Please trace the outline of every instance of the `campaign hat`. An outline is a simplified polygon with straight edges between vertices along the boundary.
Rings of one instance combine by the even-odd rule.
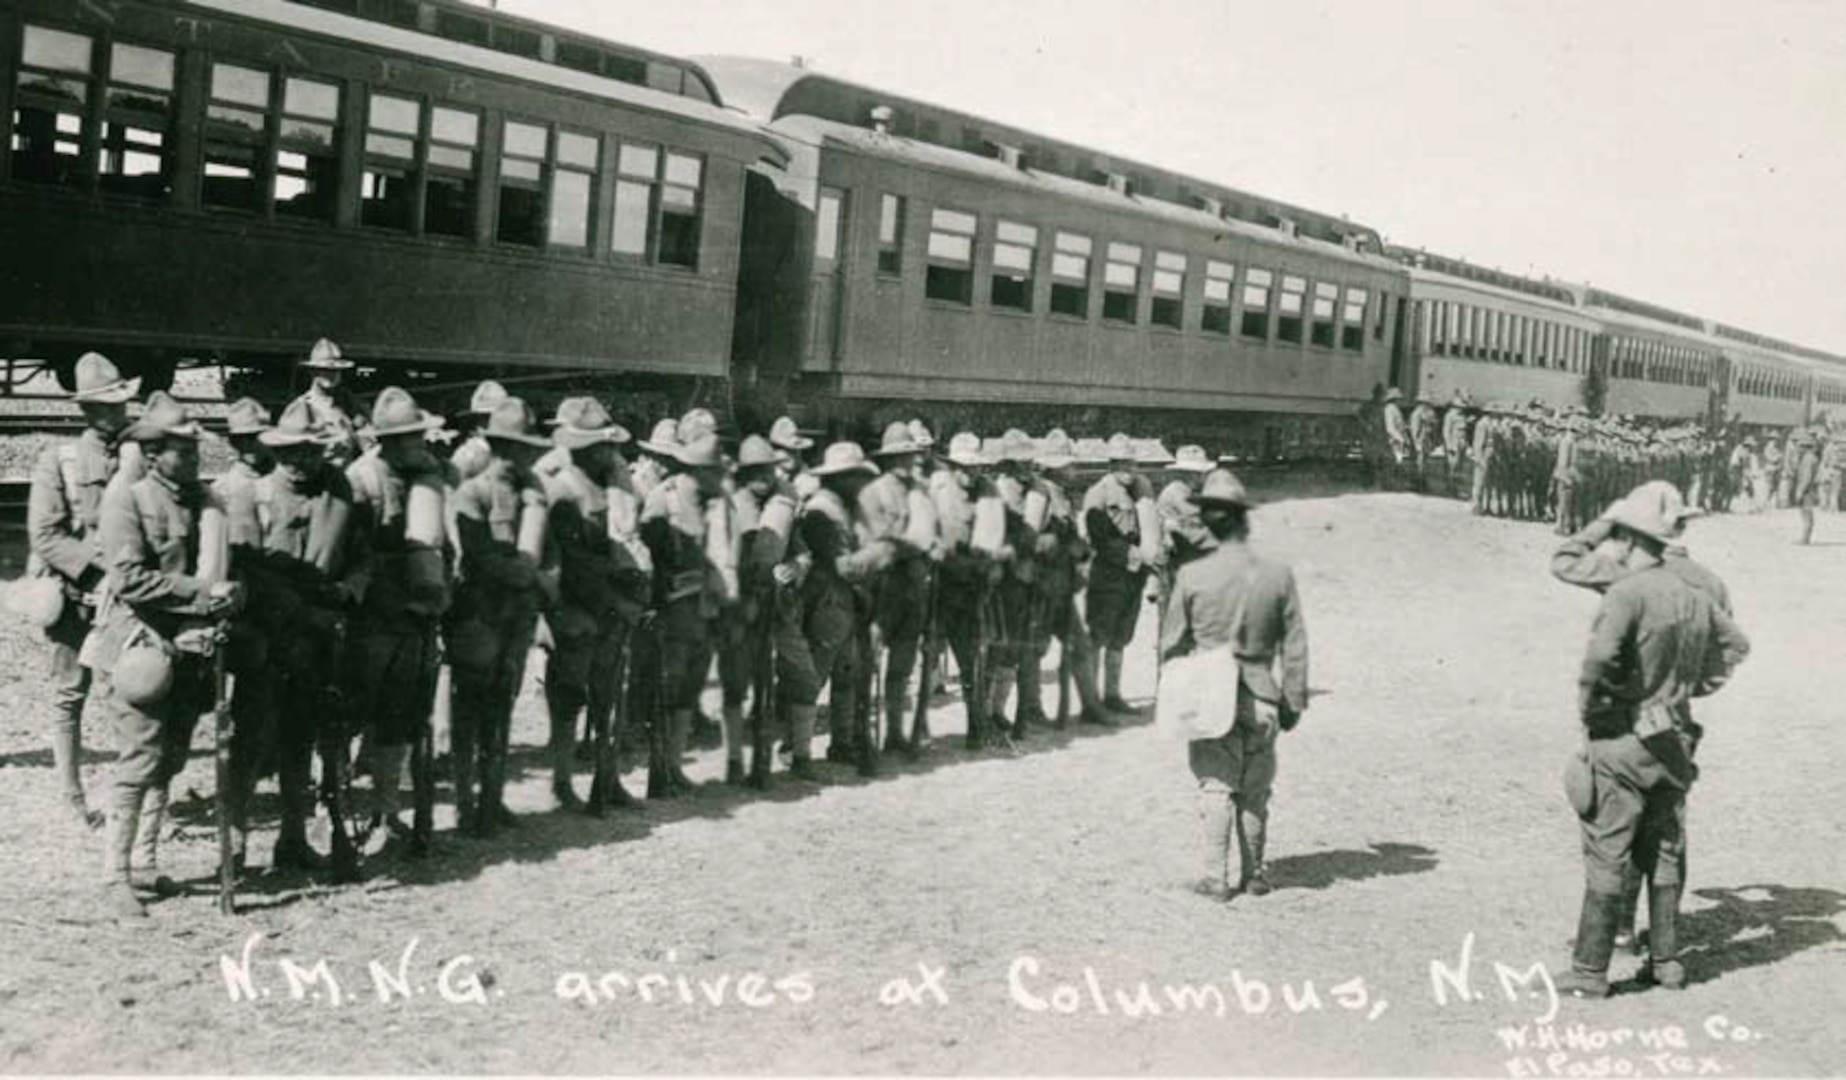
[[[71,400],[80,403],[115,404],[128,402],[136,395],[139,379],[124,377],[119,368],[105,356],[96,352],[86,352],[77,360],[74,371],[74,390]]]
[[[321,338],[313,344],[306,359],[302,362],[302,366],[311,369],[341,371],[352,369],[355,365],[353,361],[346,359],[339,345],[328,338]]]

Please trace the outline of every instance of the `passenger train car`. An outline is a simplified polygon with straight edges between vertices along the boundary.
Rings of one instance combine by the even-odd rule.
[[[266,400],[282,399],[306,343],[330,335],[378,381],[407,381],[443,405],[489,373],[542,400],[583,384],[617,392],[630,420],[703,403],[749,428],[784,410],[840,430],[921,413],[943,426],[1150,430],[1257,458],[1340,454],[1353,444],[1355,407],[1388,384],[1430,396],[1589,404],[1607,412],[1787,424],[1846,403],[1846,368],[1834,357],[1582,286],[1526,279],[1386,244],[1362,224],[785,64],[750,59],[667,57],[451,0],[9,0],[0,7],[0,115],[10,126],[0,170],[0,357],[42,359],[65,376],[81,350],[104,349],[156,387],[181,363],[223,363]]]
[[[324,334],[385,376],[594,373],[685,393],[728,377],[746,170],[765,160],[779,165],[779,143],[720,103],[706,75],[688,62],[547,33],[466,5],[418,0],[327,0],[312,6],[280,0],[13,0],[0,8],[0,117],[10,118],[9,151],[0,161],[0,337],[6,355],[45,357],[66,369],[80,350],[104,348],[159,385],[178,361],[201,357],[268,372]]]

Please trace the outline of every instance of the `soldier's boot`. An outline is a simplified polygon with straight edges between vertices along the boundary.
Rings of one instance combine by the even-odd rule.
[[[478,797],[479,761],[476,725],[473,717],[461,714],[459,710],[451,731],[451,753],[450,764],[457,816],[457,832],[472,836],[481,834],[481,817]]]
[[[1613,951],[1614,937],[1624,901],[1620,893],[1606,893],[1585,889],[1570,971],[1554,980],[1557,993],[1578,997],[1603,998],[1609,995],[1608,969]]]
[[[755,723],[748,724],[750,755],[746,782],[749,787],[758,791],[769,791],[772,787],[772,776],[774,768],[774,742],[769,715],[765,713],[759,716],[761,731]],[[754,707],[763,711],[766,703],[757,701]]]
[[[1253,896],[1263,896],[1271,891],[1265,858],[1267,810],[1266,799],[1261,803],[1254,803],[1246,799],[1233,797],[1232,802],[1235,809],[1237,841],[1241,866],[1239,889]]]
[[[576,721],[578,697],[561,688],[554,692],[548,682],[547,687],[547,701],[550,718],[550,740],[548,746],[548,754],[552,768],[552,792],[559,809],[570,811],[581,811],[584,803],[574,793],[573,776],[576,760]]]
[[[1120,689],[1123,664],[1123,654],[1121,649],[1109,648],[1102,651],[1103,691],[1103,708],[1113,713],[1133,713],[1133,709],[1121,696]]]
[[[272,868],[317,872],[325,869],[325,859],[312,848],[307,836],[307,822],[313,811],[313,801],[310,771],[311,746],[286,746],[279,764],[279,792],[281,800],[281,818],[278,838],[271,859]]]
[[[684,773],[681,763],[684,757],[696,710],[691,707],[672,710],[669,720],[666,762],[666,778],[670,787],[686,793],[693,790],[698,786]]]
[[[139,788],[117,793],[111,805],[105,829],[102,906],[105,913],[118,918],[145,918],[147,911],[133,888],[131,870],[133,849],[137,838],[139,814],[144,800],[144,793]]]
[[[1014,739],[1024,739],[1031,725],[1044,726],[1050,721],[1044,711],[1041,679],[1044,653],[1040,651],[1029,652],[1022,657],[1016,673],[1017,707],[1013,729]]]
[[[905,738],[903,732],[906,717],[909,713],[909,697],[902,685],[894,690],[887,686],[884,702],[884,721],[885,727],[884,752],[888,754],[901,754],[908,758],[916,758],[918,747],[917,742]]]
[[[1093,653],[1072,656],[1071,678],[1075,687],[1080,706],[1079,723],[1089,725],[1114,726],[1102,705],[1096,681],[1095,657]]]
[[[639,802],[624,786],[621,779],[622,744],[626,733],[626,724],[620,715],[612,711],[607,721],[611,726],[608,736],[608,759],[599,770],[602,787],[599,793],[602,806],[620,809],[630,809],[638,806]]]
[[[993,668],[991,682],[988,688],[989,698],[986,713],[989,723],[987,744],[991,746],[1004,744],[1011,736],[1012,727],[1005,722],[1005,708],[1009,696],[1012,692],[1017,678],[1016,666],[995,664]]]
[[[84,831],[98,831],[105,825],[105,814],[89,808],[81,780],[80,767],[82,753],[81,720],[86,695],[72,690],[59,690],[52,739],[54,766],[62,785],[64,799],[72,820]]]
[[[812,759],[811,746],[817,710],[815,705],[790,703],[787,708],[791,733],[792,757],[791,774],[802,780],[815,781],[821,779]]]
[[[1681,889],[1679,884],[1656,885],[1649,890],[1649,934],[1650,956],[1636,980],[1643,985],[1655,985],[1666,989],[1681,990],[1687,986],[1687,974],[1677,949],[1677,918]]]
[[[722,705],[722,718],[726,763],[726,784],[730,786],[741,786],[745,780],[744,749],[748,739],[748,730],[743,703],[732,704],[727,702]]]
[[[1802,523],[1801,535],[1799,541],[1800,545],[1810,545],[1815,523],[1815,516],[1813,510],[1803,506],[1799,511]]]
[[[400,817],[402,805],[401,778],[410,748],[402,745],[390,746],[375,744],[369,749],[373,790],[372,812],[375,825],[387,829],[387,835],[396,835],[407,830]]]
[[[502,828],[516,827],[521,823],[505,804],[504,798],[508,761],[512,701],[505,702],[503,711],[495,720],[483,776],[481,807],[484,816],[491,816],[494,826]]]
[[[1613,944],[1614,950],[1637,955],[1640,948],[1640,935],[1637,929],[1637,911],[1640,892],[1643,886],[1641,875],[1632,869],[1624,884],[1622,907],[1618,916]]]
[[[1228,862],[1235,813],[1232,801],[1223,791],[1206,791],[1199,794],[1198,808],[1200,820],[1200,876],[1193,886],[1194,892],[1215,900],[1229,899],[1231,892],[1228,882]]]
[[[180,894],[181,889],[173,879],[159,872],[159,845],[169,801],[168,784],[162,783],[149,788],[141,805],[134,851],[134,866],[139,871],[138,879],[158,897],[169,898]]]
[[[985,706],[971,670],[964,669],[959,674],[962,696],[966,713],[966,728],[965,745],[968,750],[979,750],[985,735],[984,710]]]

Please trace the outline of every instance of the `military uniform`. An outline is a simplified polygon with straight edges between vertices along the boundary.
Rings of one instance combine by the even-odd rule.
[[[933,508],[912,475],[907,471],[882,473],[861,489],[857,505],[865,540],[889,543],[894,559],[870,587],[873,617],[886,653],[882,691],[886,747],[899,750],[908,746],[904,733],[909,704],[908,688],[927,629],[929,595],[929,553],[936,537]],[[920,453],[922,448],[911,442],[908,426],[898,422],[887,431],[876,457],[883,459]]]
[[[860,544],[860,522],[841,492],[825,486],[805,499],[798,525],[802,541],[813,561],[802,588],[803,628],[817,684],[793,683],[788,692],[799,707],[813,704],[823,686],[828,687],[831,736],[829,758],[837,761],[856,760],[862,773],[875,769],[869,732],[857,725],[863,666],[866,662],[864,628],[870,616],[865,591],[893,563],[895,551],[889,540]],[[833,444],[815,475],[824,477],[871,470],[855,444]],[[784,669],[785,680],[805,673]],[[797,748],[803,734],[796,726]]]
[[[991,494],[986,479],[970,470],[990,463],[980,452],[979,440],[965,432],[951,440],[948,459],[952,467],[939,470],[930,477],[930,496],[938,523],[937,562],[937,622],[944,640],[956,662],[966,714],[966,741],[969,749],[979,748],[989,736],[990,679],[985,662],[992,626],[990,593],[1000,570],[991,558],[973,546],[977,502]]]
[[[1093,555],[1085,599],[1088,624],[1094,641],[1102,652],[1104,671],[1104,702],[1110,708],[1121,708],[1120,685],[1123,651],[1132,640],[1140,613],[1148,570],[1140,552],[1142,538],[1136,501],[1149,495],[1144,480],[1112,471],[1095,482],[1086,492],[1082,503],[1085,534]]]

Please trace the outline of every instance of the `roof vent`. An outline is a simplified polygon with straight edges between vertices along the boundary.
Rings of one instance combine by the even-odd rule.
[[[1299,237],[1299,227],[1297,222],[1290,218],[1279,216],[1276,220],[1275,228],[1284,235],[1291,238]]]
[[[1130,193],[1130,178],[1124,174],[1105,171],[1103,174],[1106,185],[1111,192],[1127,197]]]
[[[890,133],[890,129],[895,116],[895,111],[889,106],[881,104],[873,107],[869,114],[873,129],[879,134],[886,135]]]
[[[1225,217],[1224,201],[1214,196],[1201,195],[1196,197],[1199,208],[1215,218],[1221,219]]]
[[[989,142],[986,144],[991,150],[994,158],[1013,170],[1024,170],[1024,154],[1020,147],[998,142]]]

